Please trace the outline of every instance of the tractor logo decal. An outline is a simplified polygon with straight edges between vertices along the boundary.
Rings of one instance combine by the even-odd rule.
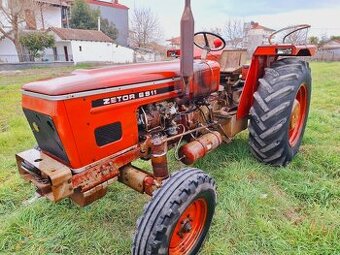
[[[121,103],[125,102],[149,97],[166,93],[171,92],[175,90],[174,86],[168,86],[170,87],[165,87],[157,89],[144,91],[140,92],[125,94],[108,98],[99,99],[99,100],[92,101],[92,107],[99,107],[104,106]]]
[[[36,122],[33,122],[32,125],[33,129],[35,132],[39,132],[40,130],[40,129]]]

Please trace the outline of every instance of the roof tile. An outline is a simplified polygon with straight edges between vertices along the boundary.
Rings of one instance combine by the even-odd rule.
[[[52,27],[51,26],[50,31],[52,31],[56,34],[63,40],[68,40],[87,41],[104,42],[108,42],[113,43],[114,41],[109,37],[102,32],[103,31],[93,30],[76,29],[60,28]]]

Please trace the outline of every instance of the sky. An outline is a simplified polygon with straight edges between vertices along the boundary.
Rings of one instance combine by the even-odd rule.
[[[242,0],[191,0],[195,21],[195,31],[209,30],[210,28],[221,27],[225,24],[228,19],[236,18],[246,22],[255,21],[267,27],[275,29],[279,29],[283,27],[298,24],[312,24],[312,28],[309,35],[322,36],[340,35],[340,0]],[[128,6],[132,13],[134,8],[146,7],[151,9],[153,13],[158,16],[162,30],[164,34],[164,39],[169,39],[173,37],[179,36],[180,26],[180,20],[183,10],[184,4],[184,0],[172,0],[168,1],[156,0],[120,0],[119,2]]]

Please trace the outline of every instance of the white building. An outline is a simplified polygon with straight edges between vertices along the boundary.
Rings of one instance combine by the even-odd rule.
[[[32,27],[33,30],[38,29],[42,29],[44,30],[50,27],[69,27],[69,13],[71,4],[73,0],[36,0],[38,7],[36,11],[33,19],[36,25],[35,27]]]
[[[321,46],[320,46],[316,55],[314,58],[323,61],[340,61],[340,39],[332,39],[328,41]]]
[[[123,46],[128,46],[129,26],[129,20],[128,16],[129,8],[121,3],[117,0],[86,0],[90,7],[94,9],[99,9],[101,13],[101,17],[106,19],[110,22],[112,22],[119,31],[118,36],[116,40],[117,43]]]
[[[44,30],[50,27],[59,27],[59,28],[68,26],[68,14],[71,0],[36,0],[34,6],[30,9],[24,11],[25,15],[23,22],[19,22],[20,30],[26,31],[35,30]],[[0,35],[0,63],[3,62],[10,63],[19,61],[18,55],[15,47],[12,41],[5,37]],[[6,19],[3,13],[0,10],[0,20],[4,23],[3,26],[7,32],[12,30],[11,25]],[[8,7],[8,0],[2,0],[0,3],[4,8]]]
[[[49,33],[53,35],[56,43],[54,48],[45,50],[45,55],[49,57],[45,61],[72,61],[76,64],[82,62],[102,62],[125,63],[130,63],[134,61],[134,50],[115,44],[113,40],[102,32],[95,30],[71,29],[53,27],[49,29]]]
[[[243,48],[247,49],[249,54],[251,55],[255,50],[258,46],[262,45],[269,44],[268,39],[269,37],[275,30],[263,26],[256,22],[251,21],[253,22],[245,23],[244,25],[244,29]]]

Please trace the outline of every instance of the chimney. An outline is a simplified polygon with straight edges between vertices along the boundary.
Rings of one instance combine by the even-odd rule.
[[[102,17],[98,16],[98,31],[101,31],[101,18]]]

